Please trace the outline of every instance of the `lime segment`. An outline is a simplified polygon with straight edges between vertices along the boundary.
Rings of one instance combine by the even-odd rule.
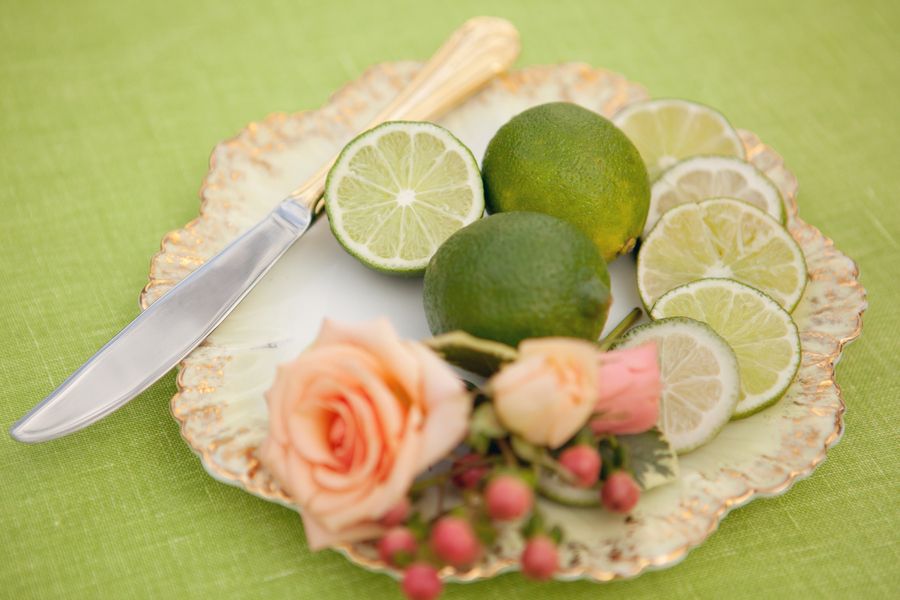
[[[645,306],[650,307],[666,292],[676,287],[702,278],[721,277],[738,280],[763,291],[788,310],[792,310],[801,297],[806,284],[807,274],[804,257],[797,243],[783,227],[766,213],[742,201],[730,199],[711,199],[696,203],[682,204],[666,212],[645,240],[638,255],[637,268],[638,288]]]
[[[650,208],[644,230],[644,238],[665,212],[678,205],[718,197],[728,197],[742,200],[759,208],[780,222],[784,222],[785,213],[783,201],[777,188],[765,175],[748,162],[733,157],[715,156],[698,156],[684,160],[662,173],[652,186]]]
[[[659,426],[677,453],[686,453],[711,440],[731,418],[740,395],[740,382],[738,362],[734,352],[728,344],[707,325],[691,319],[675,317],[652,322],[629,331],[620,343],[619,347],[633,347],[652,342],[657,345],[663,386],[660,409]]]
[[[729,344],[736,355],[740,372],[741,394],[733,416],[738,417],[748,416],[776,402],[784,393],[797,372],[801,355],[798,329],[788,313],[772,299],[760,291],[735,281],[726,279],[704,279],[677,288],[662,296],[650,312],[654,319],[681,316],[705,322]]]
[[[718,111],[704,105],[679,99],[656,99],[630,105],[618,112],[612,120],[635,144],[644,160],[651,180],[655,179],[661,172],[683,159],[694,155],[720,155],[744,157],[743,145],[736,131]]]
[[[325,205],[332,231],[343,247],[367,266],[386,272],[411,275],[421,273],[436,250],[451,234],[479,218],[484,210],[483,188],[476,161],[469,150],[446,130],[431,123],[405,122],[388,122],[362,134],[346,146],[329,173],[325,193]]]

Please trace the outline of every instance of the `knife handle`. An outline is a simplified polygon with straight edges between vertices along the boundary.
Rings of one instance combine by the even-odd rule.
[[[518,31],[508,20],[495,17],[481,16],[470,19],[457,29],[392,101],[379,112],[364,130],[370,129],[386,121],[398,120],[425,121],[436,119],[490,81],[493,77],[509,68],[519,54],[520,44]],[[302,185],[290,194],[289,198],[308,206],[315,206],[316,214],[322,207],[320,199],[323,194],[327,175],[337,157],[326,163]]]

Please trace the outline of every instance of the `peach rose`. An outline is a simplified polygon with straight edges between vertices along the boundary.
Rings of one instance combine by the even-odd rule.
[[[472,402],[461,380],[434,353],[418,342],[402,341],[387,320],[381,319],[352,327],[325,320],[316,342],[296,359],[279,367],[273,386],[266,394],[270,420],[269,434],[260,447],[258,457],[300,509],[310,548],[318,549],[340,543],[376,537],[385,530],[378,520],[405,497],[415,476],[445,456],[465,437]]]
[[[661,390],[661,382],[656,344],[650,343],[637,347],[603,353],[599,355],[598,398],[596,405],[597,416],[591,421],[591,429],[598,434],[632,434],[646,431],[657,423]]]
[[[497,417],[505,427],[533,444],[555,448],[562,445],[584,426],[595,407],[597,396],[597,347],[590,342],[566,338],[543,338],[523,341],[519,347],[519,359],[505,367],[491,379],[489,384]]]

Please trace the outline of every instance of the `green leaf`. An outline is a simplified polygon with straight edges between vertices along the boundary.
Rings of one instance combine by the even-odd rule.
[[[495,341],[478,338],[462,331],[453,331],[425,340],[425,344],[443,357],[446,361],[467,371],[488,377],[496,372],[506,363],[514,361],[519,356],[515,349],[505,344]]]
[[[488,401],[480,404],[475,409],[470,420],[470,431],[476,431],[480,434],[492,439],[500,438],[506,436],[508,432],[500,423],[497,417],[492,403]]]
[[[677,457],[668,441],[658,428],[654,428],[646,432],[633,435],[621,435],[617,436],[618,443],[625,453],[627,467],[643,490],[647,490],[667,483],[677,478],[678,474],[678,464]]]
[[[539,461],[541,457],[541,448],[538,447],[526,441],[520,437],[513,435],[510,439],[512,451],[522,460],[529,463],[534,463]]]

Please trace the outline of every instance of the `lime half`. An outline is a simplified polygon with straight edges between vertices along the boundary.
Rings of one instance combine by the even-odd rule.
[[[779,223],[766,213],[742,201],[731,199],[710,199],[698,203],[682,204],[666,212],[642,244],[637,261],[637,281],[640,294],[645,306],[650,307],[666,292],[678,286],[703,278],[718,277],[738,280],[763,291],[788,310],[792,310],[801,297],[806,284],[807,274],[804,257],[797,243]]]
[[[644,238],[665,211],[678,205],[718,197],[728,197],[742,200],[757,207],[783,223],[785,216],[784,204],[777,188],[765,175],[748,162],[734,157],[714,156],[698,156],[684,160],[662,173],[652,186],[650,208],[644,230]]]
[[[705,322],[731,346],[737,358],[740,372],[741,392],[734,414],[736,418],[748,416],[776,402],[784,393],[796,374],[801,356],[798,329],[788,313],[776,302],[760,291],[735,281],[726,279],[704,279],[677,288],[662,296],[650,312],[654,319],[681,316]]]
[[[738,362],[734,352],[728,344],[706,324],[688,318],[672,317],[643,325],[628,332],[619,347],[634,347],[653,341],[657,346],[663,387],[660,408],[659,425],[676,453],[685,453],[710,441],[731,418],[740,395],[740,382]]]
[[[613,122],[628,136],[638,149],[646,165],[652,182],[661,172],[687,157],[698,155],[723,155],[743,158],[745,154],[743,145],[737,133],[721,113],[705,105],[678,99],[657,99],[633,104],[626,107],[613,116]]]
[[[469,150],[448,131],[434,124],[422,122],[387,122],[358,136],[345,147],[329,173],[325,191],[325,204],[330,226],[336,238],[347,251],[369,267],[391,273],[410,275],[421,274],[437,249],[451,234],[481,217],[484,207],[482,182],[476,161]]]

